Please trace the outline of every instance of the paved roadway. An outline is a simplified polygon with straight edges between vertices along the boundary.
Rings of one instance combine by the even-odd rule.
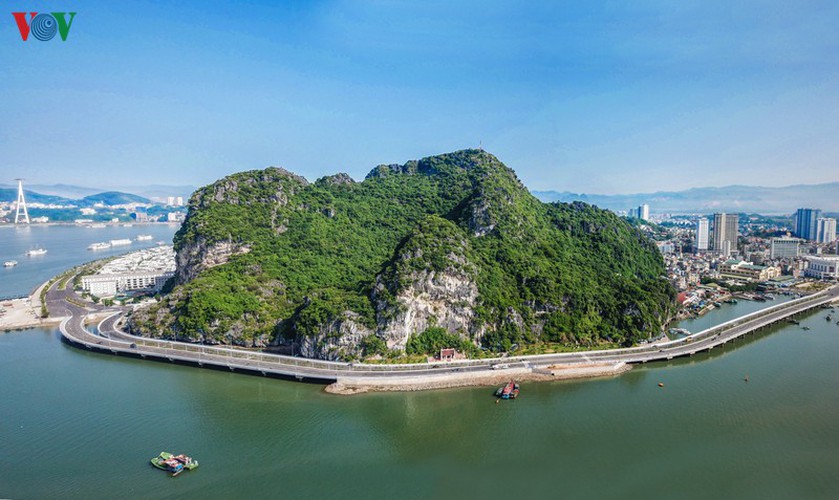
[[[127,308],[109,308],[98,306],[83,308],[68,302],[67,298],[80,299],[70,290],[59,290],[55,284],[47,293],[48,308],[53,316],[70,316],[62,322],[60,329],[65,339],[76,345],[100,351],[224,368],[262,374],[327,381],[334,381],[341,377],[363,378],[398,377],[429,377],[463,372],[472,373],[500,374],[499,369],[513,368],[536,369],[558,365],[570,367],[594,363],[643,363],[691,355],[721,345],[753,331],[839,299],[839,285],[822,292],[773,306],[728,322],[679,340],[630,348],[620,349],[459,361],[444,363],[392,365],[358,364],[317,360],[227,348],[136,337],[121,331],[118,326]],[[99,323],[98,336],[84,328],[85,317],[93,312],[111,312],[110,316]]]

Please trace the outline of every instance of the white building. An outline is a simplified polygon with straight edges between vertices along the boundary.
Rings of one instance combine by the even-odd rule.
[[[714,239],[714,250],[719,253],[728,256],[737,250],[739,227],[738,214],[732,214],[718,213],[714,215],[714,227],[713,231]]]
[[[780,237],[782,238],[772,238],[770,244],[770,258],[775,259],[794,258],[798,256],[800,242],[799,238]]]
[[[138,290],[142,290],[159,291],[170,277],[174,276],[174,272],[152,272],[150,273],[136,273],[117,275],[91,275],[82,277],[82,286],[84,290],[97,297],[110,297],[115,295],[119,292]]]
[[[806,276],[822,279],[836,279],[839,275],[836,268],[839,268],[839,256],[832,256],[807,257],[808,266],[805,272]]]
[[[709,222],[707,218],[699,218],[696,222],[696,231],[694,247],[697,252],[707,251],[709,247]]]
[[[836,219],[830,218],[819,218],[817,221],[816,242],[821,243],[831,243],[836,240],[837,230],[837,223]]]
[[[649,221],[649,205],[647,204],[642,204],[637,208],[638,218],[639,218],[645,221]]]

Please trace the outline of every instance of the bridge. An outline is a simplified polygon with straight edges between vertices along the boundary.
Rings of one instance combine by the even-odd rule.
[[[328,361],[250,351],[234,348],[211,346],[133,336],[119,329],[127,308],[82,307],[72,290],[60,290],[55,283],[46,294],[49,311],[60,312],[68,316],[60,323],[60,331],[66,341],[76,346],[94,351],[239,371],[248,373],[327,382],[347,380],[375,385],[379,380],[417,378],[429,381],[441,376],[466,373],[500,375],[498,368],[537,373],[547,367],[565,367],[570,368],[595,364],[642,363],[672,359],[710,350],[750,333],[839,300],[839,286],[833,286],[822,291],[760,310],[677,340],[628,348],[536,355],[431,363],[385,365]],[[84,325],[90,313],[109,314],[98,325],[98,333],[90,332]]]

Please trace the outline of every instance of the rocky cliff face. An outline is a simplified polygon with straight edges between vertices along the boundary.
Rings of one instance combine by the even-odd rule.
[[[313,335],[301,335],[299,347],[301,356],[329,360],[340,360],[360,355],[362,342],[365,337],[374,334],[371,330],[359,323],[359,315],[350,311],[345,311],[341,316],[333,318],[326,323],[318,327],[318,331]]]
[[[424,331],[431,326],[439,326],[468,338],[479,341],[484,330],[474,323],[474,308],[477,304],[478,290],[476,283],[469,277],[459,272],[424,270],[411,273],[407,277],[407,282],[392,299],[384,300],[382,296],[383,283],[378,283],[373,295],[376,306],[377,328],[376,334],[385,340],[390,349],[404,349],[411,335]]]
[[[388,347],[394,349],[404,349],[411,335],[421,332],[432,326],[438,326],[457,333],[465,338],[479,342],[484,328],[475,323],[474,309],[478,303],[479,292],[475,277],[476,269],[469,256],[470,248],[466,234],[454,223],[438,217],[429,217],[423,221],[398,249],[389,267],[377,277],[371,296],[376,310],[377,329],[376,334],[386,341]]]
[[[195,278],[202,272],[213,267],[227,263],[232,256],[249,252],[251,248],[245,244],[238,244],[231,241],[222,241],[210,244],[204,238],[182,245],[176,253],[176,261],[177,267],[176,278],[179,283],[185,283]]]

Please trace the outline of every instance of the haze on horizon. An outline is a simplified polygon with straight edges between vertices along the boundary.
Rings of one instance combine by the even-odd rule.
[[[221,3],[149,2],[102,3],[83,1],[9,5],[10,10],[74,10],[78,13],[66,42],[22,42],[11,14],[0,23],[0,184],[21,176],[33,184],[63,183],[81,185],[205,184],[232,172],[281,165],[312,180],[341,170],[361,179],[373,166],[481,145],[515,170],[529,189],[600,193],[636,193],[739,184],[771,187],[836,181],[839,161],[837,71],[839,3],[766,1],[749,5],[712,1],[555,4],[492,0],[455,2],[338,1]]]

